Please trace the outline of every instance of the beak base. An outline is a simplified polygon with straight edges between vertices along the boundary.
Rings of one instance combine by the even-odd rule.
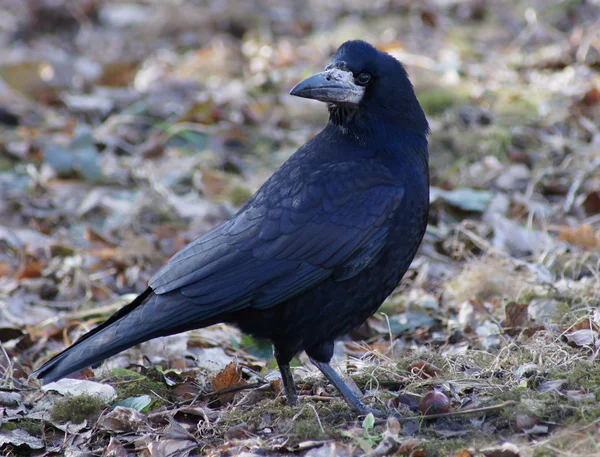
[[[358,104],[362,99],[365,88],[356,84],[352,72],[334,68],[311,76],[301,81],[294,86],[290,92],[291,95],[320,101],[330,103],[339,103]]]

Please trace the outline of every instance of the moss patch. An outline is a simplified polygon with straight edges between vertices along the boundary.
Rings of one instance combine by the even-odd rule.
[[[53,406],[51,413],[53,420],[62,423],[70,421],[74,423],[80,423],[87,419],[94,419],[106,405],[104,401],[97,397],[84,394],[85,395],[69,396],[59,399]]]
[[[438,86],[432,86],[430,87],[424,87],[418,90],[417,97],[423,109],[427,115],[435,115],[443,113],[448,108],[452,106],[465,101],[467,97],[461,90],[457,90],[455,87],[449,88]]]
[[[164,404],[164,399],[169,397],[169,388],[161,382],[153,380],[132,370],[120,369],[116,369],[111,372],[110,384],[117,390],[117,397],[115,401],[123,400],[130,397],[134,397],[142,395],[150,395],[153,400],[151,409],[160,407]]]
[[[271,435],[275,433],[284,434],[289,438],[288,445],[292,445],[303,441],[327,439],[336,427],[342,427],[355,418],[345,402],[337,399],[326,402],[307,403],[303,402],[297,406],[283,405],[276,400],[265,399],[248,409],[240,407],[230,408],[222,418],[222,426],[224,431],[244,423],[250,431],[259,435],[263,433]]]

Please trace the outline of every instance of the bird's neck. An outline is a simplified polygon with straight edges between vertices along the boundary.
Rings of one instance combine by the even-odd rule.
[[[400,142],[407,142],[416,149],[414,150],[427,159],[427,135],[429,131],[426,119],[423,125],[412,122],[399,122],[397,117],[372,115],[367,111],[361,111],[353,107],[337,105],[329,105],[330,118],[326,130],[329,135],[364,146],[375,146],[379,149],[386,145],[394,147]]]
[[[339,127],[346,128],[350,126],[354,123],[355,119],[358,114],[358,109],[354,106],[349,105],[345,105],[329,104],[328,108],[330,115],[329,122]]]
[[[397,113],[393,113],[385,110],[374,111],[366,109],[360,109],[355,106],[349,105],[338,105],[330,104],[328,107],[330,116],[329,119],[329,126],[339,129],[340,132],[358,140],[371,137],[382,140],[381,136],[391,131],[396,132],[400,130],[424,137],[429,133],[429,129],[427,121],[420,107],[413,112],[406,110]]]

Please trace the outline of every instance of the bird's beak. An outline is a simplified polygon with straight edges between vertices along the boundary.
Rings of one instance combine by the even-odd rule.
[[[352,72],[343,70],[337,68],[333,68],[306,78],[294,86],[290,92],[291,95],[317,100],[329,103],[338,103],[357,104],[362,100],[365,88],[356,84]]]

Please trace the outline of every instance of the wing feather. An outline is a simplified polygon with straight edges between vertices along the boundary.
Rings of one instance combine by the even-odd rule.
[[[178,291],[198,307],[198,313],[209,316],[246,307],[268,308],[298,295],[331,276],[337,281],[344,281],[355,276],[372,262],[385,246],[390,229],[389,213],[396,211],[405,193],[388,170],[374,162],[362,162],[322,164],[314,170],[294,168],[288,171],[288,177],[279,177],[276,182],[289,183],[287,187],[275,190],[270,179],[236,216],[193,241],[176,254],[151,280],[150,285],[157,295]],[[286,173],[285,165],[278,173]]]

